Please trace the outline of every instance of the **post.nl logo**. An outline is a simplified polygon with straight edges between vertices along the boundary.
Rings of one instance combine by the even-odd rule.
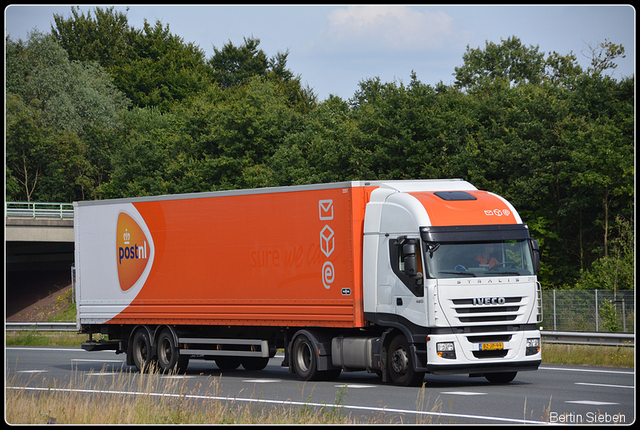
[[[116,243],[117,253],[117,263],[120,288],[124,291],[129,290],[138,280],[144,271],[149,261],[150,246],[149,242],[141,228],[133,218],[124,212],[118,214],[117,229],[117,239]]]

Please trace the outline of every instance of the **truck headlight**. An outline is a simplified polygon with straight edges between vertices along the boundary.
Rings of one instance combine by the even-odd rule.
[[[436,350],[439,357],[449,359],[456,359],[455,351],[454,342],[441,342],[436,344]]]
[[[534,355],[540,352],[540,339],[538,338],[528,338],[526,342],[526,355]]]

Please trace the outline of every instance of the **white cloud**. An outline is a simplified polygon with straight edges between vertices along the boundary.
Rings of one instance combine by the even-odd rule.
[[[443,12],[419,11],[405,6],[354,6],[345,8],[334,9],[327,16],[328,26],[323,37],[325,43],[332,45],[340,45],[342,49],[350,50],[367,51],[372,49],[379,50],[408,51],[440,49],[454,37],[453,20],[450,16]]]

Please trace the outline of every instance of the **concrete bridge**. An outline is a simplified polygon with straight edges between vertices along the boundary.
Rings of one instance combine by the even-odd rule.
[[[6,202],[5,207],[6,311],[9,316],[49,294],[67,286],[71,283],[71,267],[74,262],[74,246],[73,207],[71,203],[60,203]]]

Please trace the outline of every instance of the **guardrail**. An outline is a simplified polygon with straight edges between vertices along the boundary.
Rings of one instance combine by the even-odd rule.
[[[70,331],[74,332],[78,330],[75,322],[40,322],[36,323],[32,322],[5,322],[5,330],[8,331]]]
[[[561,344],[597,345],[608,346],[623,346],[634,347],[635,343],[635,335],[631,333],[588,332],[571,332],[551,331],[541,330],[542,341],[546,343]]]
[[[606,346],[617,346],[634,347],[635,343],[635,335],[630,333],[585,332],[569,332],[547,331],[541,331],[542,341],[546,343],[561,344],[591,345]],[[75,322],[46,322],[42,323],[24,322],[6,322],[6,331],[21,331],[25,330],[42,331],[77,331],[77,327]]]
[[[5,218],[10,216],[15,217],[42,218],[59,218],[57,219],[73,218],[73,203],[57,203],[35,202],[6,202],[5,207]]]

